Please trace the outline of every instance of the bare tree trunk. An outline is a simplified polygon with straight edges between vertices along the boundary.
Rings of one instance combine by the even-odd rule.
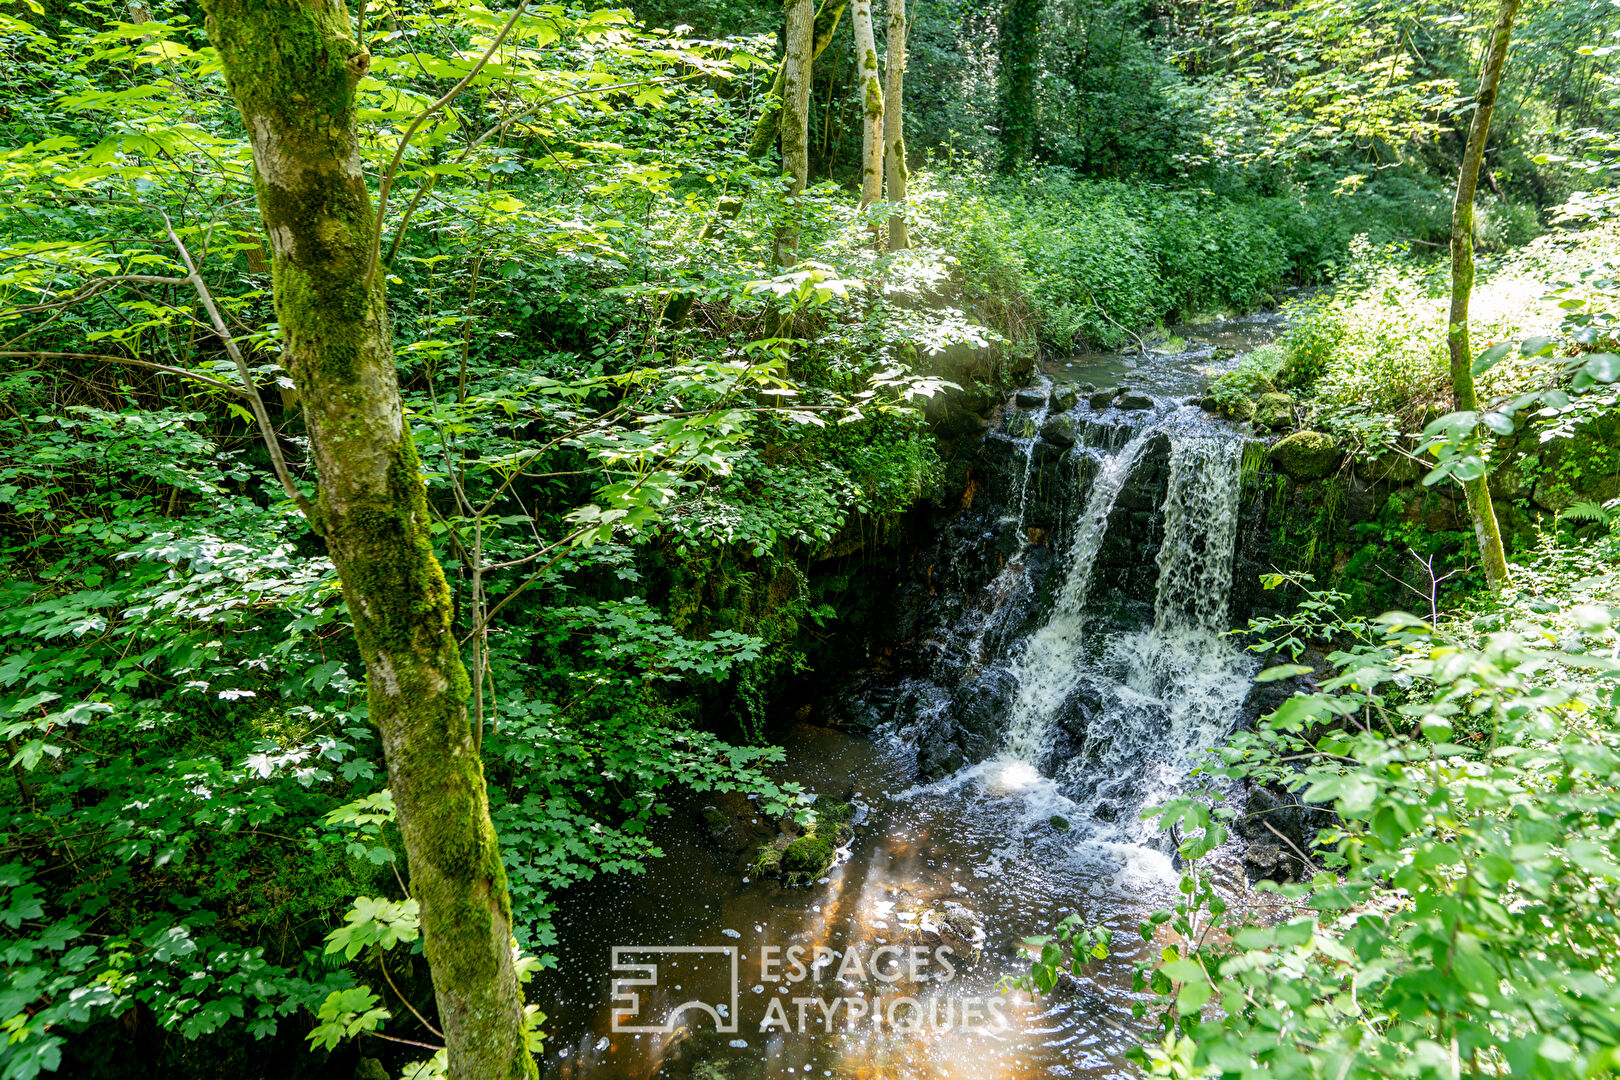
[[[844,0],[822,0],[814,18],[813,45],[811,57],[811,65],[829,45],[847,4]],[[767,107],[756,125],[748,151],[749,157],[762,157],[777,141],[780,127],[781,107]],[[786,76],[785,63],[777,69],[768,99],[779,104],[784,97]]]
[[[452,1072],[458,1080],[503,1080],[537,1075],[526,1045],[523,996],[513,966],[511,905],[466,707],[469,684],[452,626],[451,592],[430,544],[428,506],[410,431],[402,416],[382,275],[375,269],[375,220],[356,136],[354,87],[369,69],[370,55],[356,41],[345,6],[325,0],[204,0],[208,28],[252,144],[258,205],[271,246],[275,306],[286,344],[285,363],[301,396],[320,487],[317,518],[341,581],[367,672],[370,716],[380,733]]]
[[[857,68],[856,88],[860,96],[862,115],[862,164],[860,206],[863,209],[881,200],[883,193],[883,156],[884,104],[878,57],[876,50],[871,0],[855,0],[852,12],[852,20]],[[874,226],[874,246],[881,247],[877,227]]]
[[[808,133],[809,109],[813,55],[813,21],[811,0],[785,0],[786,30],[785,54],[781,70],[783,75],[783,91],[779,122],[783,168],[792,179],[789,195],[789,219],[778,234],[775,255],[777,265],[790,266],[796,263],[800,229],[798,220],[800,196],[806,188],[809,174]]]
[[[903,128],[903,79],[906,60],[906,40],[907,26],[905,0],[887,0],[886,75],[884,134],[887,187],[887,200],[894,209],[888,221],[888,246],[891,251],[909,248],[909,240],[904,208],[906,202],[908,173]]]
[[[1454,411],[1478,412],[1478,401],[1473,380],[1471,347],[1469,337],[1469,307],[1474,275],[1473,243],[1475,191],[1489,132],[1491,117],[1520,0],[1501,0],[1485,59],[1461,169],[1453,213],[1451,235],[1452,285],[1448,340]],[[1462,482],[1489,586],[1497,592],[1508,583],[1504,548],[1489,489],[1487,475]]]

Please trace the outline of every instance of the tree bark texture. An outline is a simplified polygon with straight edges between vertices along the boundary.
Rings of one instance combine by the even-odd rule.
[[[813,55],[813,21],[811,0],[785,0],[786,32],[785,56],[782,65],[783,89],[779,123],[783,168],[791,178],[788,218],[777,238],[775,261],[779,266],[790,266],[796,262],[800,229],[798,221],[798,197],[806,190],[809,173],[809,112]]]
[[[1469,334],[1469,308],[1474,275],[1473,241],[1475,192],[1490,128],[1490,122],[1520,0],[1501,0],[1483,68],[1461,169],[1453,212],[1450,242],[1452,283],[1448,343],[1454,410],[1478,412],[1479,407],[1472,374],[1472,355]],[[1493,590],[1500,590],[1507,582],[1505,553],[1486,475],[1462,483],[1488,583]]]
[[[755,127],[748,151],[749,157],[761,157],[777,143],[780,130],[781,111],[780,107],[785,91],[786,75],[784,63],[778,67],[766,101],[773,103],[768,105]],[[830,43],[847,5],[843,0],[822,0],[814,18],[811,66]]]
[[[884,101],[875,38],[871,0],[855,0],[852,10],[852,23],[857,71],[856,88],[860,98],[862,125],[862,162],[860,205],[863,209],[881,200],[883,195],[883,165]],[[878,238],[874,227],[874,244]]]
[[[537,1075],[526,1045],[523,998],[513,964],[510,900],[466,707],[469,685],[452,627],[452,597],[430,544],[428,507],[411,434],[402,414],[381,272],[373,272],[373,212],[356,136],[354,86],[369,68],[370,56],[357,42],[345,6],[332,0],[204,0],[208,28],[252,144],[258,205],[270,243],[275,306],[286,344],[285,364],[299,391],[319,479],[318,516],[347,601],[366,668],[371,720],[379,728],[452,1072],[458,1080],[500,1080]]]
[[[998,104],[997,111],[1001,143],[1001,168],[1010,173],[1033,156],[1037,122],[1035,86],[1040,44],[1040,24],[1043,0],[1006,0],[1000,31],[998,55]]]
[[[909,248],[909,240],[904,208],[906,203],[908,173],[903,127],[903,79],[906,60],[906,40],[907,28],[905,0],[887,0],[884,134],[887,190],[886,198],[894,209],[888,221],[888,246],[891,251]]]

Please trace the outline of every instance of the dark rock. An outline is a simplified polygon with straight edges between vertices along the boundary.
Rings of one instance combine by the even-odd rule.
[[[1066,384],[1057,387],[1053,392],[1050,399],[1052,409],[1061,412],[1066,412],[1073,409],[1077,406],[1080,392],[1074,385]]]
[[[1044,405],[1047,399],[1047,395],[1045,391],[1038,388],[1026,388],[1016,392],[1014,399],[1018,409],[1036,409]]]
[[[951,710],[956,723],[971,742],[984,744],[987,752],[991,742],[1000,735],[1003,721],[1018,690],[1017,680],[1011,672],[1001,667],[984,671],[976,678],[959,689],[953,699]]]
[[[1065,414],[1049,416],[1040,428],[1040,437],[1046,442],[1063,447],[1073,446],[1076,441],[1076,425],[1073,417]]]
[[[1253,844],[1274,842],[1286,846],[1297,861],[1299,852],[1311,852],[1319,831],[1333,821],[1331,811],[1302,802],[1297,794],[1273,786],[1256,786],[1251,789],[1246,801],[1244,814],[1234,821],[1235,832]]]
[[[1048,819],[1048,823],[1054,830],[1061,831],[1067,831],[1071,828],[1071,824],[1067,819],[1060,815],[1053,815]]]
[[[1327,477],[1334,472],[1342,456],[1341,451],[1331,436],[1317,431],[1301,431],[1288,436],[1273,445],[1268,454],[1278,469],[1296,481],[1309,482]]]
[[[1118,393],[1117,388],[1105,388],[1089,395],[1088,403],[1092,409],[1097,410],[1107,409],[1111,406]]]
[[[1140,394],[1122,394],[1117,403],[1119,408],[1125,410],[1141,410],[1151,408],[1154,403],[1151,398]]]
[[[1248,845],[1244,853],[1243,859],[1251,881],[1266,880],[1283,883],[1302,879],[1304,868],[1298,857],[1273,841],[1262,841]]]

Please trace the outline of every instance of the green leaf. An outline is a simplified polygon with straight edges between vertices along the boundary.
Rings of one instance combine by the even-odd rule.
[[[1268,683],[1285,679],[1300,675],[1311,673],[1313,670],[1310,666],[1294,664],[1276,666],[1263,670],[1254,677],[1254,681],[1258,683]]]

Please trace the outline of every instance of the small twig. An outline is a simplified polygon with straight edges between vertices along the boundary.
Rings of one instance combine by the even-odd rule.
[[[279,441],[247,364],[228,328],[204,280],[198,271],[188,250],[177,234],[167,213],[160,210],[166,231],[188,272],[187,282],[193,286],[228,354],[234,363],[247,391],[261,436],[268,450],[273,468],[287,495],[299,509],[312,529],[319,532],[315,508],[295,485],[279,445]]]
[[[1306,868],[1313,871],[1317,869],[1313,861],[1288,837],[1273,826],[1270,822],[1262,820],[1261,824],[1285,843],[1303,859]]]
[[[380,181],[375,225],[370,246],[370,260],[363,282],[369,288],[379,260],[383,228],[390,188],[411,139],[428,118],[441,110],[470,85],[505,41],[526,8],[527,0],[519,0],[510,17],[483,54],[463,78],[442,96],[417,115],[401,137],[388,167],[383,174]]]
[[[176,367],[138,359],[107,354],[94,354],[70,352],[2,350],[0,358],[71,360],[75,359],[119,363],[158,371],[196,380],[251,400],[252,394],[248,391],[199,373]]]

